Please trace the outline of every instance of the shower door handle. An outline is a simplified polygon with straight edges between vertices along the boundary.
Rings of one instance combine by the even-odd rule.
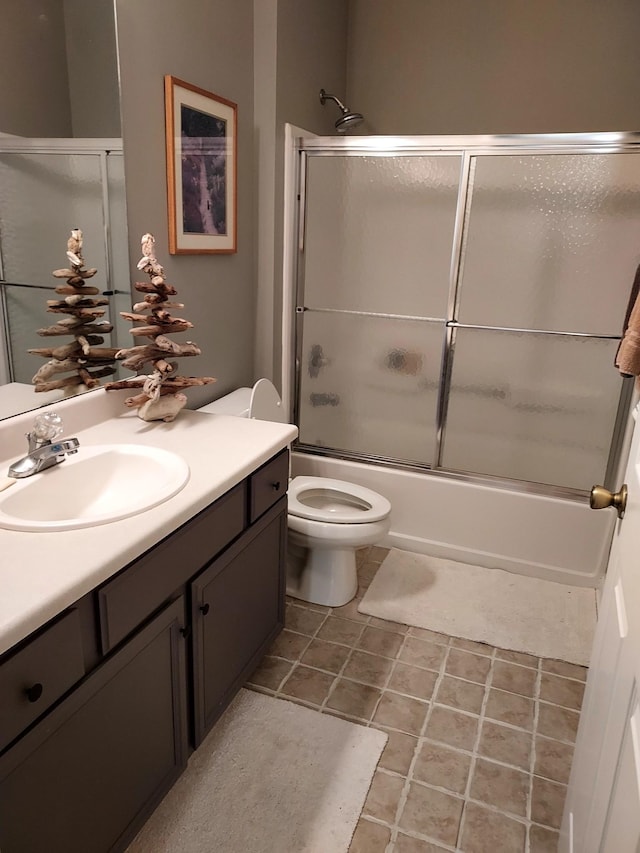
[[[615,507],[619,519],[623,518],[627,504],[628,488],[626,484],[623,484],[618,492],[612,492],[600,485],[594,485],[591,490],[590,497],[590,508],[596,510],[611,507]]]

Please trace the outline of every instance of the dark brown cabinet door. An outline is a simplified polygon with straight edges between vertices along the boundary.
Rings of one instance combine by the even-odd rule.
[[[0,759],[0,850],[4,853],[104,853],[123,849],[184,768],[187,759],[186,690],[184,640],[180,632],[184,625],[184,601],[183,597],[169,606],[100,667]]]
[[[253,670],[283,626],[284,616],[285,581],[284,571],[287,523],[286,514],[286,499],[281,499],[233,545],[191,583],[191,598],[193,633],[193,662],[195,746],[200,744],[205,735]]]

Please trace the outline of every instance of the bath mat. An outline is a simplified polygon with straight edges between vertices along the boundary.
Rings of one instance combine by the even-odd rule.
[[[588,666],[596,623],[595,590],[522,576],[498,569],[491,569],[399,550],[391,549],[375,576],[358,609],[361,613],[507,649]]]
[[[197,751],[190,758],[188,767],[127,849],[127,853],[292,853],[343,853],[347,852],[378,761],[388,735],[275,698],[242,689]]]

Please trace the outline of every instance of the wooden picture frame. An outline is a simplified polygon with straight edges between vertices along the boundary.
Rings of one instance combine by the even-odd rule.
[[[236,253],[237,210],[237,104],[166,74],[165,79],[165,106],[169,240],[170,254]]]

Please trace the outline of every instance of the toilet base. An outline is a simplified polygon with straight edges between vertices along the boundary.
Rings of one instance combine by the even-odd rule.
[[[307,602],[334,607],[340,607],[352,600],[356,596],[358,585],[355,554],[355,548],[329,547],[309,548],[297,541],[295,534],[290,531],[287,560],[287,594]]]

